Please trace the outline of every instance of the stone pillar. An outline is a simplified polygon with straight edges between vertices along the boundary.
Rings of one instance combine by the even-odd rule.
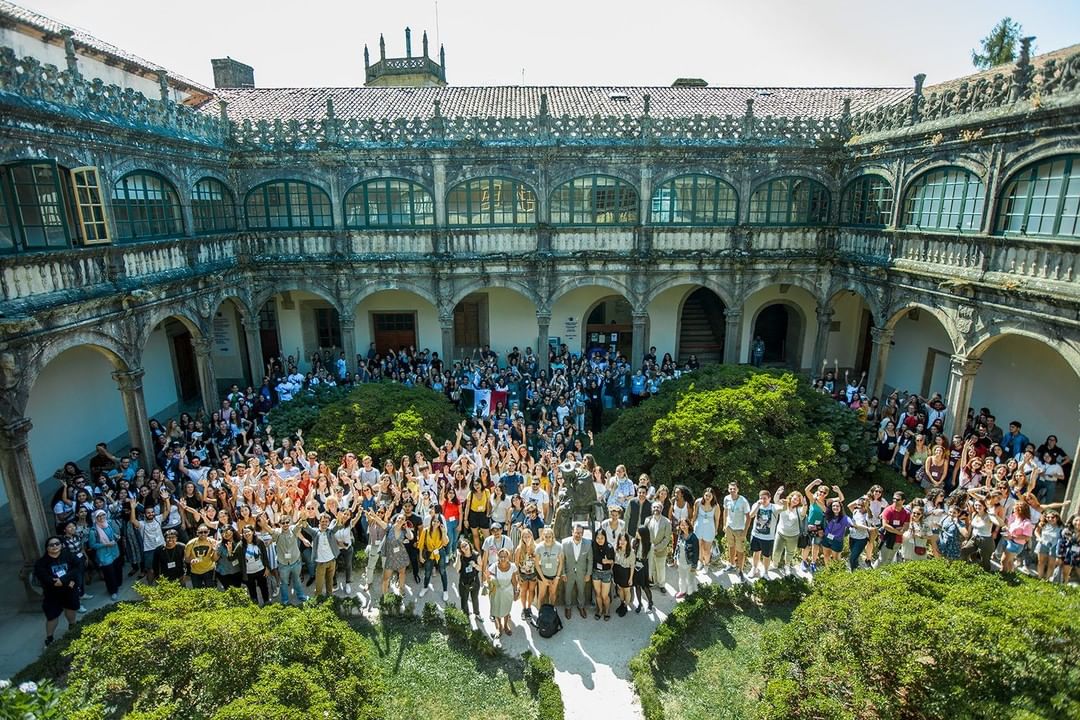
[[[448,313],[440,313],[439,319],[441,332],[442,344],[442,353],[444,364],[448,364],[452,366],[454,359],[454,317],[452,311]]]
[[[948,413],[946,424],[946,430],[949,435],[963,434],[964,426],[966,422],[967,412],[972,396],[974,380],[978,369],[981,364],[981,360],[968,358],[961,355],[953,355],[951,361],[948,388],[946,398]]]
[[[447,222],[446,195],[446,154],[436,153],[433,157],[433,180],[435,220],[436,226],[441,228],[446,226]]]
[[[724,310],[725,320],[725,332],[723,358],[724,364],[738,364],[740,360],[739,345],[740,347],[742,320],[742,308],[728,308]]]
[[[892,345],[892,340],[894,333],[893,329],[871,328],[872,346],[867,384],[871,397],[876,397],[883,402],[882,396],[887,368],[888,360]]]
[[[357,353],[355,329],[355,315],[351,314],[340,314],[339,320],[342,342],[342,349],[346,356],[347,367],[350,374],[356,372],[356,357]]]
[[[549,337],[550,313],[545,313],[537,312],[536,315],[538,326],[538,346],[536,350],[538,358],[539,368],[545,370],[549,369],[549,357],[548,353]]]
[[[220,400],[217,385],[216,375],[211,358],[211,342],[204,338],[193,338],[192,342],[196,357],[203,408],[208,416],[218,409],[220,405]]]
[[[40,598],[30,587],[29,580],[33,562],[43,554],[45,538],[53,531],[42,501],[28,446],[28,434],[32,426],[31,420],[21,417],[0,422],[0,473],[3,477],[12,517],[23,560],[23,568],[20,574],[29,599]]]
[[[265,367],[262,360],[261,337],[257,318],[243,318],[242,322],[247,348],[247,365],[251,384],[256,388],[260,387],[265,371]]]
[[[1062,512],[1063,515],[1067,514],[1071,516],[1075,512],[1077,507],[1080,502],[1080,454],[1080,441],[1078,441],[1077,448],[1070,456],[1072,463],[1070,478],[1067,478],[1067,484],[1065,494],[1065,499],[1069,501],[1069,505]],[[1080,427],[1080,417],[1076,426]]]
[[[141,448],[141,464],[148,472],[156,465],[156,450],[153,437],[150,431],[143,389],[143,379],[145,372],[143,368],[133,368],[127,371],[116,371],[111,374],[117,383],[123,404],[128,432],[129,446]]]
[[[811,375],[820,372],[827,356],[829,338],[834,311],[830,305],[818,305],[816,309],[817,323],[817,330],[810,370]]]
[[[633,326],[632,327],[632,351],[631,366],[635,370],[641,366],[645,353],[649,346],[647,329],[648,313],[645,311],[635,311],[632,315]]]

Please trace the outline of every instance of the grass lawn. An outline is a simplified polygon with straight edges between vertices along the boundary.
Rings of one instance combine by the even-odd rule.
[[[748,720],[754,717],[762,681],[759,669],[759,647],[766,628],[787,622],[796,605],[767,605],[747,612],[713,612],[685,634],[687,641],[657,674],[656,682],[667,720]]]
[[[412,720],[422,717],[497,720],[534,720],[537,716],[537,703],[531,695],[522,674],[522,662],[506,657],[485,658],[439,630],[430,628],[418,618],[395,619],[388,618],[376,626],[362,621],[351,623],[361,636],[371,643],[385,670],[388,692],[385,717],[389,720]]]

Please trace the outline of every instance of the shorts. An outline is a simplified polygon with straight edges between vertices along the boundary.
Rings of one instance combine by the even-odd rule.
[[[51,621],[56,619],[66,610],[78,611],[80,604],[75,589],[70,589],[59,597],[47,598],[43,600],[42,608],[47,620]]]
[[[729,547],[735,543],[741,545],[745,544],[746,534],[746,530],[745,528],[737,530],[730,528],[725,528],[724,535],[725,541]]]
[[[470,529],[474,528],[481,529],[488,529],[490,526],[490,519],[487,513],[469,510],[468,519]]]
[[[1040,543],[1035,544],[1035,554],[1046,555],[1053,557],[1057,555],[1058,543]]]
[[[598,581],[602,583],[611,583],[613,574],[611,569],[606,569],[604,570],[594,570],[592,573],[592,578],[594,581]]]
[[[154,565],[154,559],[156,551],[156,549],[144,550],[142,553],[142,571],[149,571],[153,569]]]
[[[537,580],[539,576],[535,571],[529,573],[522,571],[519,574],[519,579],[523,582],[532,582]]]
[[[843,550],[844,538],[842,535],[834,538],[830,540],[827,535],[821,539],[821,544],[826,548],[835,552],[840,552]]]
[[[1011,554],[1019,554],[1023,550],[1024,546],[1023,544],[1017,543],[1011,540],[1005,540],[1005,551]]]
[[[774,540],[770,539],[762,539],[752,535],[750,543],[750,552],[755,553],[760,552],[763,557],[768,558],[772,557],[774,545]]]

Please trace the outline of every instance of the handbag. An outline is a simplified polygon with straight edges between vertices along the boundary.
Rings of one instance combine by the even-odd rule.
[[[914,552],[916,556],[922,556],[926,555],[927,551],[927,547],[915,546],[914,548]]]

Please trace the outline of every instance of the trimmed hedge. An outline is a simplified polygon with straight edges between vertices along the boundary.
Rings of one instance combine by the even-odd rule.
[[[531,693],[538,701],[538,716],[540,720],[564,720],[565,714],[565,708],[561,692],[554,679],[554,665],[550,657],[543,655],[535,655],[526,651],[522,656],[525,666],[525,678]]]
[[[646,720],[664,720],[665,715],[655,677],[656,671],[665,664],[671,655],[685,645],[687,632],[695,627],[709,613],[719,611],[736,611],[751,604],[769,604],[797,602],[809,593],[809,583],[801,578],[790,576],[776,580],[758,580],[752,583],[740,583],[728,588],[713,584],[702,586],[673,609],[671,613],[655,630],[649,644],[632,659],[629,665],[634,683]]]
[[[977,720],[986,719],[1080,718],[1080,590],[1022,576],[985,573],[976,565],[928,559],[854,573],[835,567],[818,574],[811,595],[796,609],[790,621],[764,644],[763,667],[767,682],[761,704],[762,720],[860,720],[871,717],[886,720]]]
[[[660,393],[637,407],[626,410],[595,440],[594,457],[606,468],[625,463],[632,475],[647,471],[656,483],[688,485],[695,493],[712,484],[723,494],[729,481],[738,480],[743,496],[754,498],[759,488],[773,490],[781,483],[794,490],[819,477],[830,485],[845,485],[854,475],[869,472],[874,458],[871,433],[854,414],[830,398],[813,390],[804,380],[791,373],[740,366],[713,365],[664,384]]]

